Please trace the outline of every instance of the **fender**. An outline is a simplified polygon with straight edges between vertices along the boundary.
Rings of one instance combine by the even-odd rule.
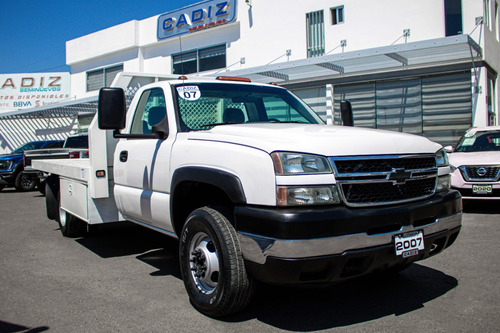
[[[220,170],[203,167],[182,167],[175,171],[172,179],[171,190],[171,198],[175,198],[175,190],[180,183],[186,181],[193,181],[212,185],[218,187],[225,192],[231,201],[235,204],[246,204],[246,198],[239,178],[234,175],[224,171]]]

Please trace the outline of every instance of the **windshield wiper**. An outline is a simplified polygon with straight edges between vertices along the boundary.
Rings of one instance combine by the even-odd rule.
[[[204,124],[199,126],[202,127],[213,127],[221,125],[226,125],[237,124],[241,124],[243,123],[231,122],[226,122],[222,123],[218,123]]]

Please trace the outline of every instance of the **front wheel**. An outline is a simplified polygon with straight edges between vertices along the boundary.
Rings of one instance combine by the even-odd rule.
[[[247,306],[253,293],[254,285],[252,279],[247,276],[236,232],[225,216],[216,210],[208,207],[203,207],[192,212],[184,225],[180,239],[180,265],[182,277],[191,302],[197,310],[211,317],[220,317],[230,315],[242,310]]]
[[[15,186],[16,190],[21,191],[33,191],[36,186],[36,180],[34,176],[27,174],[22,171],[20,171],[17,175],[15,179]]]

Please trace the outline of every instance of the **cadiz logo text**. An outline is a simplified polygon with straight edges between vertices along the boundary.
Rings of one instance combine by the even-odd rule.
[[[4,89],[8,88],[15,89],[19,89],[20,92],[40,92],[61,91],[61,84],[60,82],[62,78],[61,76],[49,76],[48,78],[44,77],[24,77],[17,79],[7,77],[0,86],[0,89]]]
[[[201,3],[176,11],[167,13],[159,16],[158,21],[158,38],[162,39],[200,30],[228,23],[234,21],[236,17],[236,0],[222,1],[208,1]]]

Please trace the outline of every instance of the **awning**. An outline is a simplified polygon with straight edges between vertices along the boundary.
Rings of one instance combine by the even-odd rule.
[[[46,118],[65,117],[76,116],[88,113],[95,113],[97,109],[97,103],[98,95],[94,96],[57,103],[47,105],[39,107],[15,111],[0,113],[0,118],[7,118],[11,119],[20,118]]]
[[[482,60],[482,48],[468,35],[453,36],[429,40],[387,46],[355,51],[333,54],[287,62],[237,70],[225,71],[227,75],[246,77],[255,82],[296,83],[320,80],[328,78],[344,77],[366,73],[375,73],[381,71],[396,71],[434,66],[443,66],[455,64],[471,63],[473,68],[475,62]],[[217,75],[221,75],[220,71]]]

